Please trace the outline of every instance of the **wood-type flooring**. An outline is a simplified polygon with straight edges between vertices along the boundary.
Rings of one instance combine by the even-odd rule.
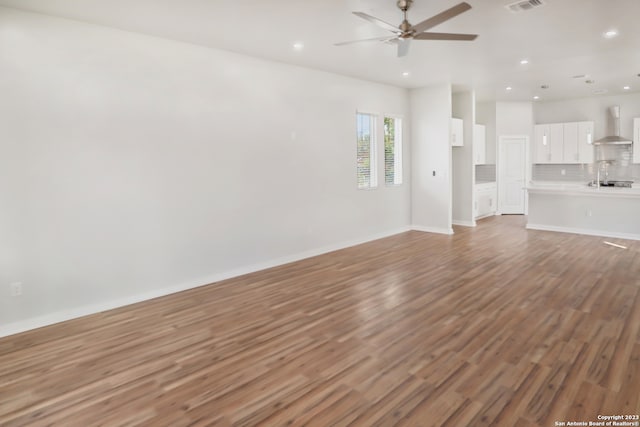
[[[157,299],[0,339],[0,426],[8,426],[334,426],[501,426],[514,427],[555,426],[568,421],[598,422],[598,415],[638,415],[640,411],[640,242],[568,234],[525,230],[523,216],[502,216],[481,220],[476,228],[456,227],[453,237],[413,231]],[[602,244],[604,240],[626,245],[626,250]]]

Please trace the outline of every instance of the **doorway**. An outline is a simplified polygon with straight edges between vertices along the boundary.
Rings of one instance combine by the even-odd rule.
[[[498,214],[527,214],[527,209],[526,187],[527,170],[529,147],[529,136],[500,136],[498,140],[498,157],[497,162],[498,174]]]

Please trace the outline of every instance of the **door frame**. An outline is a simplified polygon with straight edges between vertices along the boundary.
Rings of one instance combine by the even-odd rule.
[[[496,215],[502,215],[501,209],[501,203],[500,199],[502,191],[501,191],[503,184],[500,178],[501,174],[500,173],[503,160],[502,158],[502,145],[506,139],[524,139],[525,143],[525,186],[531,181],[530,142],[530,135],[522,134],[516,135],[498,135],[498,143],[496,157],[496,170],[497,192],[497,206]],[[525,194],[524,205],[524,215],[528,215],[528,198]]]

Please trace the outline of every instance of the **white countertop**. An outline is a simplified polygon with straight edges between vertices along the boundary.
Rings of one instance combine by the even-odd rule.
[[[525,188],[529,193],[546,194],[557,194],[583,196],[611,197],[634,198],[640,198],[640,184],[634,183],[632,188],[606,187],[592,187],[583,182],[563,182],[541,181],[533,181]]]

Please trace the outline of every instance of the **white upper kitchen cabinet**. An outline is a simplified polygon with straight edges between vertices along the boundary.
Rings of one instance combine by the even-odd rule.
[[[464,137],[463,128],[463,119],[453,118],[451,120],[451,146],[463,146],[464,142],[463,137]]]
[[[556,123],[554,124],[543,124],[534,126],[534,140],[535,150],[533,163],[563,163],[564,153],[564,123]]]
[[[594,122],[587,121],[583,122],[573,122],[550,124],[540,124],[534,126],[534,159],[533,163],[542,164],[567,164],[592,163],[594,159],[593,141],[594,137]]]
[[[564,124],[562,123],[549,124],[549,140],[550,154],[548,163],[552,163],[557,164],[564,163]]]
[[[485,125],[475,124],[473,130],[474,128],[473,140],[474,162],[477,165],[486,163],[486,129]]]
[[[578,163],[579,158],[578,145],[578,122],[571,122],[569,123],[563,123],[563,163]]]
[[[593,144],[594,138],[594,122],[578,122],[578,163],[587,164],[593,163],[594,159],[594,148]]]
[[[537,164],[544,163],[548,163],[550,154],[549,147],[549,125],[546,124],[534,125],[534,146],[533,163]]]

